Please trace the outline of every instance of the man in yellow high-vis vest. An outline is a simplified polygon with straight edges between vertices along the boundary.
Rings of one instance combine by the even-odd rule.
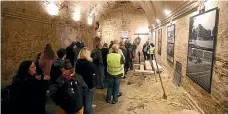
[[[118,51],[118,45],[114,45],[112,48],[112,52],[111,53],[107,55],[107,71],[110,76],[109,75],[108,90],[107,88],[106,102],[109,103],[111,99],[112,94],[113,95],[113,99],[112,103],[115,104],[118,102],[118,97],[120,86],[120,81],[121,77],[123,74],[124,68],[121,66],[123,65],[125,60],[124,59],[123,55],[119,54]]]
[[[155,53],[155,48],[153,43],[150,43],[148,52],[147,52],[149,56],[148,58],[150,59],[150,56],[153,61],[154,51]]]

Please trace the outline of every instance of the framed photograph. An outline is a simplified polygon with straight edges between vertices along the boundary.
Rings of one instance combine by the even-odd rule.
[[[167,43],[167,58],[169,62],[174,63],[174,49],[175,35],[175,24],[173,24],[167,27],[167,40],[168,38]]]
[[[214,8],[201,14],[196,15],[190,18],[189,35],[188,47],[187,66],[186,72],[187,76],[193,80],[196,83],[208,92],[211,93],[211,83],[213,67],[214,52],[216,39],[217,34],[218,16],[218,8]]]
[[[158,32],[158,54],[161,55],[162,43],[162,29],[159,29]]]

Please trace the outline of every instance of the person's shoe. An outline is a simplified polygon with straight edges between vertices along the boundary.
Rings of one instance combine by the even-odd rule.
[[[106,100],[106,103],[110,103],[110,101],[108,100]]]
[[[116,104],[118,101],[119,100],[115,101],[112,101],[112,104]]]
[[[119,92],[118,97],[122,96],[122,92]]]
[[[95,108],[97,106],[93,104],[92,107]]]

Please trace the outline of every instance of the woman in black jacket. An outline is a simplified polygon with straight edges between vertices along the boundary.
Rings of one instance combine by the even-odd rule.
[[[83,114],[83,98],[87,92],[88,88],[81,76],[76,73],[75,73],[72,71],[73,67],[70,62],[70,61],[66,59],[63,64],[60,68],[62,72],[62,76],[58,77],[58,78],[54,84],[51,84],[50,89],[50,93],[53,101],[59,106],[58,110],[58,114]]]
[[[40,76],[37,76],[36,73],[36,67],[33,61],[28,60],[24,61],[23,61],[20,65],[17,73],[12,82],[11,88],[12,86],[11,93],[11,98],[9,107],[7,107],[3,113],[10,114],[45,114],[45,103],[46,93],[48,86],[48,82],[49,78],[45,76],[44,79],[45,80],[40,80]]]
[[[76,69],[75,73],[76,72],[80,75],[81,75],[83,79],[88,86],[88,90],[89,89],[87,93],[86,98],[84,100],[84,114],[93,114],[93,109],[92,104],[93,106],[93,101],[95,89],[96,70],[96,66],[92,63],[92,58],[90,56],[91,53],[90,52],[87,48],[82,48],[80,52],[79,51],[78,59],[76,65]]]

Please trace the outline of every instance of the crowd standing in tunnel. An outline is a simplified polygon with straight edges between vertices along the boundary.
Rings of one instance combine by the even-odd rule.
[[[42,52],[37,55],[35,62],[29,60],[23,61],[20,65],[17,73],[13,80],[11,85],[4,89],[3,94],[3,98],[7,98],[9,91],[7,90],[11,90],[10,95],[13,97],[9,100],[3,100],[3,114],[11,114],[20,112],[24,114],[45,114],[45,109],[46,95],[48,95],[55,103],[58,107],[58,114],[93,114],[93,101],[96,88],[104,88],[104,78],[108,79],[108,87],[107,91],[106,100],[108,103],[111,99],[112,94],[113,95],[113,99],[112,103],[114,104],[118,102],[118,96],[121,96],[123,94],[119,91],[120,83],[120,79],[126,74],[128,70],[132,60],[133,54],[130,43],[118,42],[116,39],[111,45],[110,43],[111,48],[109,50],[107,43],[103,44],[103,49],[101,44],[98,44],[91,55],[90,50],[86,47],[83,42],[73,42],[66,48],[59,48],[55,54],[50,44],[46,44]],[[18,104],[24,102],[26,106]],[[16,110],[10,110],[11,108]]]

